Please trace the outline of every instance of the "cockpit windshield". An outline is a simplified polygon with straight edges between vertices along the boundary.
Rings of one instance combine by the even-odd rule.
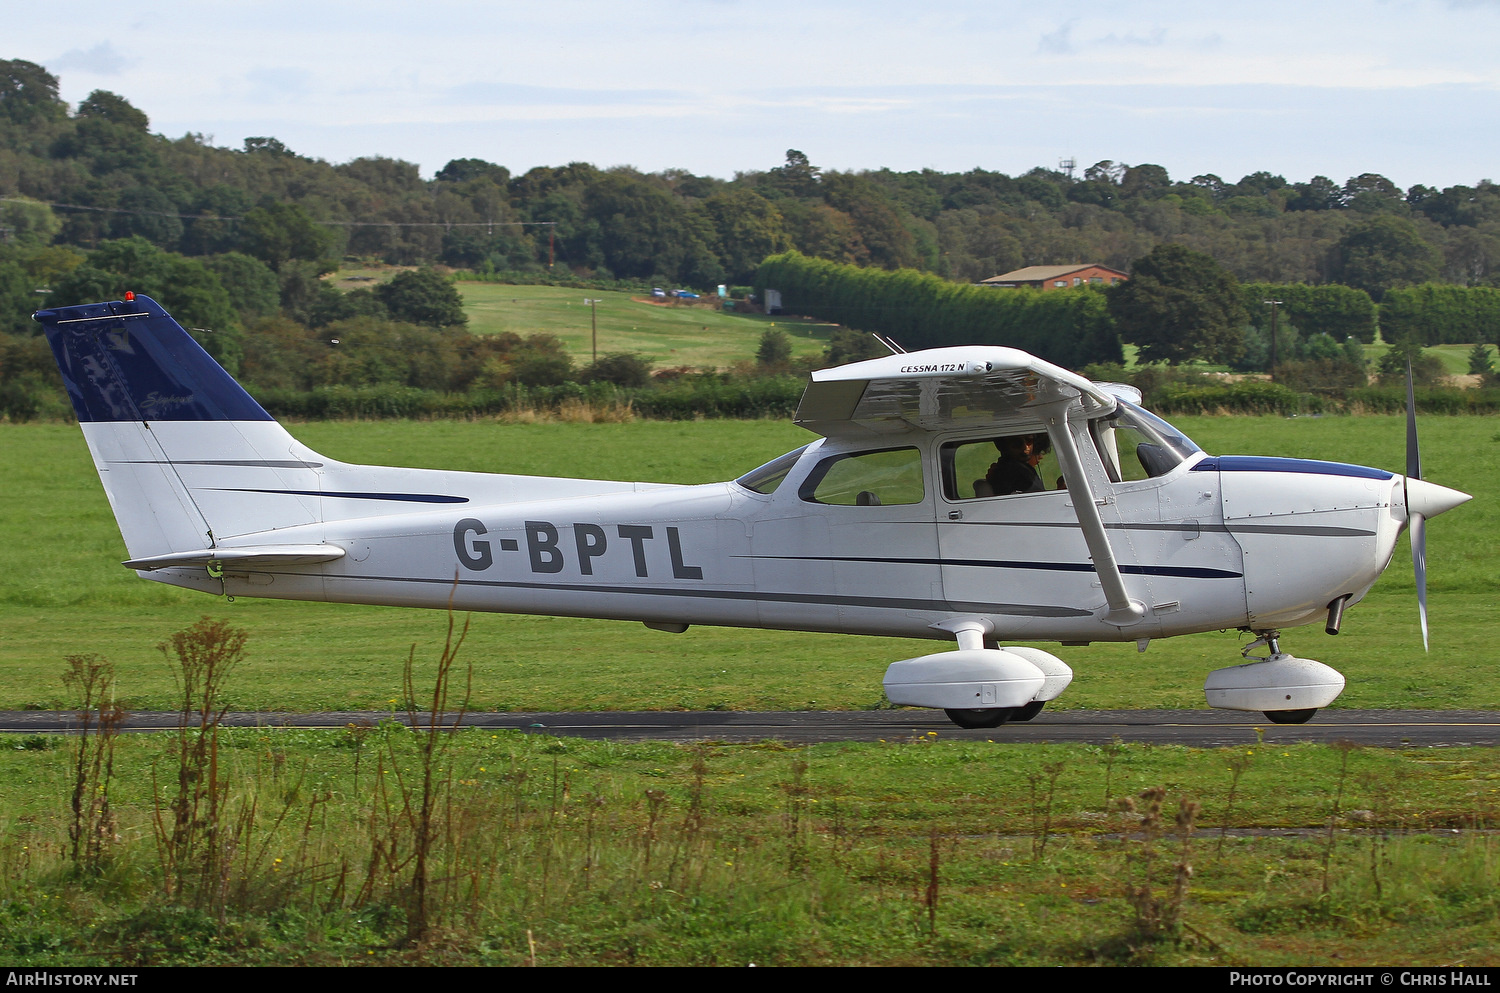
[[[777,458],[737,479],[738,484],[755,492],[768,495],[773,493],[795,465],[808,446],[804,446]]]
[[[1118,483],[1158,477],[1166,474],[1191,455],[1201,452],[1201,448],[1165,420],[1127,401],[1121,400],[1115,414],[1090,422],[1095,442],[1110,478]]]

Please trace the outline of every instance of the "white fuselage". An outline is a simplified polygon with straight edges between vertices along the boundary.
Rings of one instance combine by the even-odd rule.
[[[285,439],[275,422],[233,422],[243,452],[226,443],[225,423],[153,423],[171,457],[171,469],[137,451],[140,425],[114,422],[84,425],[124,532],[151,535],[160,508],[127,498],[129,488],[157,489],[174,470],[179,512],[201,525],[164,527],[159,532],[210,532],[218,548],[278,544],[335,546],[345,552],[336,562],[224,569],[221,577],[197,567],[160,568],[142,577],[232,595],[625,619],[666,626],[697,624],[948,638],[930,626],[957,615],[986,618],[996,639],[1077,642],[1142,639],[1226,628],[1277,629],[1320,619],[1336,597],[1357,601],[1384,570],[1405,517],[1401,477],[1369,470],[1355,475],[1288,460],[1216,460],[1196,452],[1157,478],[1114,482],[1084,424],[1070,426],[1128,593],[1146,609],[1132,624],[1112,620],[1068,489],[963,500],[943,477],[944,446],[971,435],[917,431],[868,439],[821,439],[808,446],[772,492],[760,493],[734,482],[680,486],[362,466],[333,462]],[[806,484],[840,455],[895,448],[914,450],[921,474],[915,499],[893,505],[839,505],[810,500]]]
[[[1067,663],[1022,641],[1137,641],[1216,629],[1249,628],[1272,655],[1210,674],[1204,692],[1213,706],[1262,711],[1274,722],[1303,721],[1338,697],[1345,680],[1329,667],[1279,651],[1277,630],[1323,618],[1336,631],[1344,606],[1360,600],[1388,563],[1399,531],[1410,525],[1420,605],[1424,602],[1424,522],[1469,498],[1421,479],[1413,428],[1408,428],[1410,479],[1366,467],[1289,459],[1207,455],[1173,427],[1140,407],[1133,387],[1093,382],[1027,353],[1002,346],[954,346],[885,356],[811,372],[794,419],[820,439],[728,483],[682,486],[351,465],[328,459],[298,443],[154,301],[128,294],[127,299],[37,312],[127,545],[127,565],[146,578],[216,594],[636,620],[670,632],[698,624],[955,639],[957,648],[891,663],[883,684],[892,703],[941,708],[963,728],[1031,719],[1073,679]]]

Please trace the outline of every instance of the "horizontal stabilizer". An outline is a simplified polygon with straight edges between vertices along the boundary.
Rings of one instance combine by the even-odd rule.
[[[320,544],[284,544],[226,548],[207,548],[185,552],[179,552],[128,560],[122,563],[125,567],[139,571],[151,571],[159,569],[177,567],[207,566],[211,563],[244,568],[317,564],[336,560],[345,556],[346,552],[342,547]]]

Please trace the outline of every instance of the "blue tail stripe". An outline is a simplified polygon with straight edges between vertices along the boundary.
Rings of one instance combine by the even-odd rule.
[[[271,416],[156,303],[148,297],[138,296],[131,302],[119,301],[40,311],[33,316],[43,326],[79,422],[133,421],[272,420]]]

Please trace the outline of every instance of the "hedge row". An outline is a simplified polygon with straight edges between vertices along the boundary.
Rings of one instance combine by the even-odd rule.
[[[1489,388],[1485,389],[1430,388],[1414,390],[1414,397],[1418,412],[1436,414],[1465,414],[1492,415],[1500,413],[1500,389]],[[1381,387],[1354,388],[1345,392],[1342,403],[1345,410],[1391,414],[1404,413],[1406,406],[1404,387]]]
[[[1352,336],[1365,343],[1373,343],[1376,335],[1376,305],[1364,290],[1336,284],[1315,285],[1294,284],[1246,283],[1241,285],[1242,298],[1252,324],[1269,329],[1271,321],[1271,300],[1279,301],[1277,318],[1280,323],[1295,326],[1304,337],[1326,332],[1339,343]]]
[[[498,283],[509,285],[533,285],[609,291],[621,291],[635,293],[649,292],[651,284],[638,279],[585,278],[574,275],[570,270],[537,272],[529,270],[519,271],[512,270],[504,271],[475,269],[454,271],[450,278],[456,282]]]
[[[1246,414],[1278,414],[1289,415],[1303,412],[1306,397],[1281,384],[1264,381],[1249,380],[1228,384],[1202,384],[1168,383],[1144,397],[1144,402],[1152,409],[1163,414],[1210,414],[1225,411]]]
[[[783,309],[863,331],[887,335],[908,350],[955,344],[1002,345],[1019,348],[1066,368],[1080,368],[1092,362],[1121,362],[1124,355],[1107,313],[1103,294],[1087,287],[1041,293],[995,289],[951,282],[930,274],[907,269],[893,271],[845,265],[788,252],[765,259],[754,280],[757,294],[770,288],[781,292]]]
[[[794,414],[805,385],[805,379],[790,375],[737,381],[697,382],[685,379],[671,386],[634,392],[630,399],[634,411],[639,415],[656,419],[681,420],[703,418],[771,418],[788,419]]]
[[[1351,335],[1366,343],[1374,342],[1377,325],[1385,342],[1414,338],[1422,345],[1500,343],[1500,288],[1432,284],[1388,290],[1378,308],[1364,291],[1336,284],[1321,285],[1248,283],[1242,285],[1243,299],[1253,324],[1262,328],[1270,327],[1270,300],[1281,300],[1279,319],[1296,327],[1305,337],[1323,331],[1341,342]]]
[[[1405,387],[1370,387],[1349,389],[1339,394],[1299,393],[1283,385],[1260,381],[1218,385],[1170,383],[1147,395],[1143,401],[1148,408],[1165,415],[1234,413],[1241,414],[1277,414],[1284,415],[1335,413],[1401,414],[1406,410]],[[1500,389],[1468,390],[1452,388],[1432,388],[1413,391],[1417,410],[1423,414],[1470,415],[1492,415],[1500,413]]]
[[[480,417],[528,411],[554,414],[571,406],[587,406],[599,411],[628,407],[637,416],[666,420],[688,420],[702,418],[789,418],[794,413],[804,385],[803,380],[791,376],[735,381],[685,379],[666,386],[629,389],[602,383],[531,387],[512,384],[503,389],[484,389],[461,393],[447,393],[389,384],[357,387],[333,386],[306,391],[250,388],[257,401],[273,416],[309,420],[407,418],[411,419]]]
[[[1430,283],[1415,287],[1387,290],[1380,308],[1380,323],[1383,337],[1388,341],[1405,340],[1414,337],[1421,345],[1453,344],[1500,343],[1500,290],[1492,287],[1464,287]]]
[[[636,417],[666,420],[734,418],[790,418],[794,413],[805,382],[797,377],[784,376],[740,381],[682,380],[666,386],[626,389],[602,383],[529,388],[515,384],[502,390],[444,393],[399,386],[327,387],[311,391],[255,390],[256,399],[274,416],[300,419],[469,418],[527,411],[556,413],[576,404],[603,411],[628,407]],[[1252,380],[1226,384],[1169,382],[1149,391],[1143,401],[1151,409],[1166,415],[1233,413],[1239,414],[1398,413],[1405,411],[1405,393],[1402,387],[1367,387],[1326,395],[1297,392],[1282,384]],[[1435,388],[1415,391],[1419,413],[1500,415],[1500,389],[1470,390]]]

